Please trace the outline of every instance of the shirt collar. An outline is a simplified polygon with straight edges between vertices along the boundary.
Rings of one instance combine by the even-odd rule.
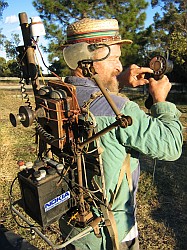
[[[89,78],[84,78],[73,76],[68,76],[65,78],[65,82],[68,83],[72,84],[76,86],[80,86],[91,87],[97,87],[96,83],[92,80]]]

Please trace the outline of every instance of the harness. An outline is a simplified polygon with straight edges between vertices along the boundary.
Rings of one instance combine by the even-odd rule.
[[[107,228],[112,241],[113,246],[113,250],[119,250],[119,244],[117,227],[113,212],[112,211],[112,206],[115,200],[123,180],[125,173],[127,179],[130,193],[131,197],[131,201],[132,203],[134,198],[133,195],[133,186],[131,173],[130,164],[130,153],[128,152],[124,160],[119,173],[118,180],[118,181],[115,189],[113,193],[110,189],[111,198],[109,202],[108,201],[106,195],[104,172],[101,154],[102,154],[102,150],[100,146],[99,139],[96,139],[96,143],[99,160],[99,162],[101,173],[102,187],[99,186],[94,179],[92,181],[94,186],[101,192],[102,192],[104,201],[105,204],[100,204],[100,206],[104,219],[105,224]],[[99,92],[96,92],[90,96],[89,100],[84,103],[81,109],[82,109],[83,114],[86,114],[87,118],[87,120],[89,116],[94,122],[94,133],[97,133],[97,129],[96,122],[94,115],[90,112],[90,104],[98,98],[103,96],[102,92],[98,91]],[[94,228],[95,235],[98,236],[98,229],[97,227],[97,232]]]

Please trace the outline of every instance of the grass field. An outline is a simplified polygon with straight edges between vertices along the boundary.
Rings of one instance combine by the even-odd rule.
[[[142,167],[137,200],[138,204],[137,210],[141,249],[145,249],[149,250],[160,249],[183,250],[187,249],[187,215],[186,211],[187,203],[187,182],[186,178],[187,174],[187,145],[185,142],[183,148],[183,153],[180,159],[174,162],[166,162],[158,161],[154,169],[154,161],[142,155],[141,158]],[[34,131],[34,127],[26,128],[19,124],[15,129],[9,122],[9,113],[13,112],[14,114],[18,113],[19,106],[24,104],[20,96],[18,96],[19,92],[4,91],[0,91],[0,167],[0,224],[7,229],[19,234],[30,242],[39,249],[51,249],[37,235],[34,239],[28,231],[19,227],[12,218],[9,207],[9,192],[11,184],[18,171],[17,162],[20,158],[29,161],[34,160],[37,153],[37,148],[35,142]],[[184,113],[180,121],[187,127],[187,123],[186,114],[187,106],[179,104],[178,108]],[[14,192],[14,196],[19,196],[19,188],[15,185]],[[186,130],[184,132],[184,138],[187,142]],[[55,234],[53,241],[59,236]]]

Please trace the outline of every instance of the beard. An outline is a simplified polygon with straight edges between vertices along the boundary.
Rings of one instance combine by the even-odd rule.
[[[121,71],[113,69],[112,71],[110,66],[108,70],[108,68],[107,65],[103,64],[103,62],[98,62],[94,63],[94,67],[97,74],[98,73],[100,79],[104,87],[110,91],[110,92],[114,92],[118,93],[119,91],[119,84],[117,79],[117,75],[121,74],[120,73],[120,72]]]
[[[115,92],[118,93],[119,91],[119,85],[116,75],[110,75],[112,76],[103,79],[103,83],[106,88],[111,92]]]

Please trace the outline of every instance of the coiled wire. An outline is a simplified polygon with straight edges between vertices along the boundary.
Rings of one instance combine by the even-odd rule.
[[[52,143],[53,142],[57,139],[56,138],[45,130],[37,120],[34,121],[36,131],[39,135],[44,137],[47,141]]]
[[[21,92],[22,98],[30,109],[32,109],[32,106],[28,95],[26,91],[24,80],[21,76],[19,83],[21,84]]]

